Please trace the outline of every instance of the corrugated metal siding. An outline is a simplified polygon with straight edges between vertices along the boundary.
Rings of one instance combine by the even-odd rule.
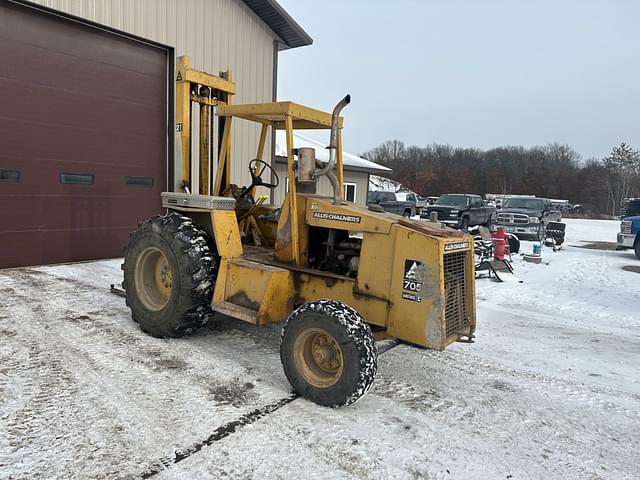
[[[364,205],[366,204],[369,174],[365,172],[357,172],[344,170],[344,183],[356,183],[356,203]],[[275,170],[280,179],[280,186],[274,192],[273,201],[275,205],[280,205],[283,201],[285,193],[286,177],[287,177],[286,166],[278,162],[275,166]],[[330,182],[323,176],[319,181],[317,191],[318,195],[332,196],[333,192]]]
[[[177,56],[188,54],[192,57],[192,67],[216,74],[231,68],[238,90],[234,103],[268,102],[273,100],[274,32],[247,6],[238,0],[32,0],[33,2],[160,43],[175,47]],[[247,184],[251,181],[247,169],[248,162],[255,157],[255,151],[259,137],[259,128],[247,122],[235,121],[232,176],[234,183]]]

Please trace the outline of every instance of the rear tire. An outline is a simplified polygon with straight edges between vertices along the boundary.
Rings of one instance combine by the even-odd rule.
[[[318,300],[304,304],[292,313],[285,322],[282,332],[280,355],[285,375],[296,393],[320,405],[332,407],[343,407],[354,403],[362,397],[372,386],[377,369],[377,350],[370,327],[354,309],[337,301],[327,300]]]
[[[133,320],[138,323],[143,331],[155,337],[180,337],[193,332],[205,324],[212,312],[210,307],[218,257],[210,251],[205,232],[194,224],[190,218],[172,212],[166,215],[159,215],[145,221],[131,234],[125,253],[123,286],[126,294],[126,302],[131,310]]]

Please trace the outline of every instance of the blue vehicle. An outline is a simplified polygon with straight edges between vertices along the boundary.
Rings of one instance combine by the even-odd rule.
[[[640,259],[640,215],[636,215],[623,218],[620,231],[617,235],[617,250],[633,249],[637,258]]]

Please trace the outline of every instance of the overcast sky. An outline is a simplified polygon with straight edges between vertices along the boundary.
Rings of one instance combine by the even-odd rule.
[[[530,146],[552,142],[568,143],[585,158],[603,156],[623,140],[640,149],[640,1],[636,0],[393,0],[278,0],[315,41],[312,46],[280,52],[278,99],[289,99],[328,110],[346,93],[352,93],[352,103],[345,112],[344,148],[353,153],[361,153],[388,139],[400,139],[407,144],[424,145],[434,142],[485,148],[509,144]]]

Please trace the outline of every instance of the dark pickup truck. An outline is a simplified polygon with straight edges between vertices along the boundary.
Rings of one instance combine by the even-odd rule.
[[[512,197],[503,201],[503,207],[497,217],[497,224],[505,227],[506,232],[514,233],[517,237],[528,237],[536,240],[540,240],[544,239],[546,227],[550,222],[560,222],[562,218],[561,212],[554,208],[550,199],[531,197]]]
[[[405,201],[398,200],[396,193],[387,191],[371,191],[368,195],[368,206],[375,205],[381,208],[385,211],[407,217],[415,216],[416,206],[415,202]]]
[[[465,194],[445,194],[438,198],[434,204],[428,206],[422,210],[421,216],[429,219],[431,212],[437,212],[438,217],[438,221],[452,227],[466,229],[471,226],[482,225],[490,226],[496,220],[496,211],[495,207],[489,206],[485,206],[482,199],[479,195]]]

